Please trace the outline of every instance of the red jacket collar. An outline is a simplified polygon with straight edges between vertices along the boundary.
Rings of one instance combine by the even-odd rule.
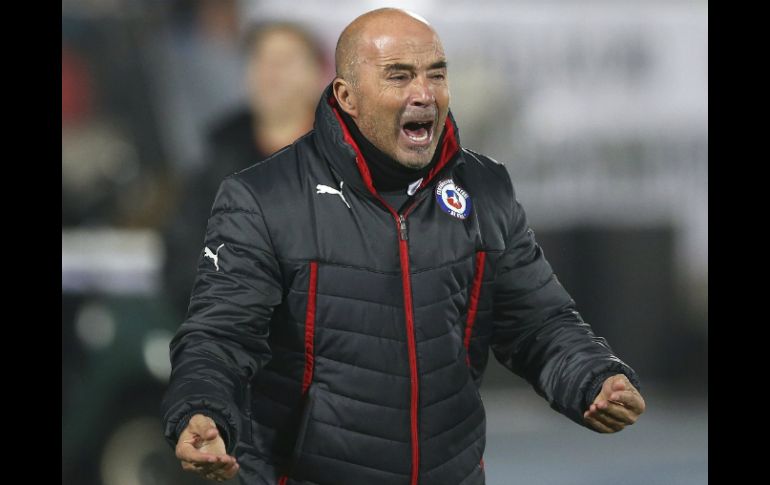
[[[330,84],[326,89],[317,109],[315,127],[319,136],[332,139],[322,140],[322,145],[333,152],[329,154],[329,161],[340,169],[347,185],[354,186],[360,181],[363,186],[372,196],[377,197],[377,192],[374,187],[368,166],[359,148],[339,113],[340,108],[332,93]],[[440,172],[449,165],[463,157],[456,157],[460,149],[457,126],[450,110],[445,123],[446,132],[442,145],[436,148],[442,151],[438,162],[423,180],[417,190],[418,192],[431,183]],[[358,180],[348,180],[352,174],[348,166],[351,154],[354,159]],[[348,157],[340,157],[340,150],[347,153]]]

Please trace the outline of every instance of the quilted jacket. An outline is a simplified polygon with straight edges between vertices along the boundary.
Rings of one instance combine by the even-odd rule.
[[[165,436],[172,447],[194,413],[211,415],[222,432],[228,451],[239,459],[241,484],[268,485],[484,485],[485,411],[479,391],[490,351],[501,365],[525,379],[554,409],[583,426],[582,416],[607,376],[622,372],[638,387],[638,377],[582,319],[537,244],[504,164],[460,146],[456,123],[449,113],[440,160],[401,209],[390,206],[375,190],[365,161],[343,121],[329,86],[317,107],[314,130],[269,158],[223,180],[211,211],[187,316],[171,342],[172,375],[162,406]]]

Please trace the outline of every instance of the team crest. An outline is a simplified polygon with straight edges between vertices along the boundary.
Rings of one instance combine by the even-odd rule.
[[[447,179],[440,182],[436,189],[436,198],[441,209],[450,215],[459,219],[466,219],[470,213],[471,209],[471,199],[469,195],[466,191],[455,184],[452,179]]]

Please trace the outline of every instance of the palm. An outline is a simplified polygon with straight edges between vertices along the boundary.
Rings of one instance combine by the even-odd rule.
[[[190,421],[187,427],[180,435],[176,449],[176,455],[181,461],[184,470],[196,473],[208,479],[219,480],[231,478],[237,474],[239,467],[235,458],[227,454],[225,444],[213,420],[201,414],[196,414]]]

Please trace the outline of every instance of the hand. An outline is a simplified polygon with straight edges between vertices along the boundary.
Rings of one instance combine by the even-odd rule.
[[[595,430],[604,433],[612,433],[622,430],[627,426],[635,423],[638,418],[645,410],[645,402],[638,390],[634,387],[624,374],[617,374],[605,379],[600,392],[583,416],[586,423]]]
[[[235,458],[226,454],[225,444],[213,420],[202,414],[196,414],[191,419],[188,425],[180,435],[176,448],[176,457],[181,461],[182,467],[185,471],[196,473],[208,479],[222,481],[234,477],[239,470],[239,466]]]

